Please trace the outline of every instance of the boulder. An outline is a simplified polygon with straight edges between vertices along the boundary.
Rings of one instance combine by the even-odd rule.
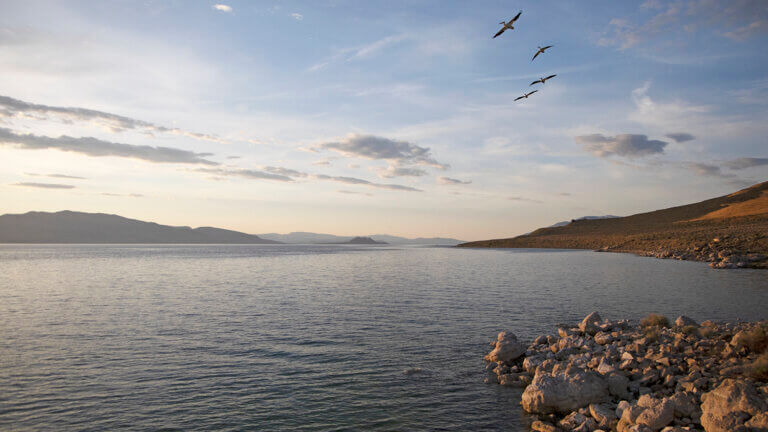
[[[699,404],[694,394],[686,392],[678,392],[671,396],[670,399],[674,406],[675,415],[679,417],[691,417],[699,408]]]
[[[532,431],[541,432],[561,432],[562,430],[554,425],[537,420],[532,423],[530,427]]]
[[[599,424],[602,427],[610,427],[611,422],[616,421],[616,415],[614,411],[607,406],[603,404],[590,404],[589,406],[590,414]]]
[[[630,399],[632,395],[628,390],[629,380],[627,377],[619,373],[614,373],[609,375],[606,379],[608,386],[610,394],[624,400]]]
[[[621,419],[618,425],[618,430],[621,432],[631,430],[632,427],[640,426],[652,431],[659,431],[674,420],[674,405],[667,399],[656,399],[648,395],[642,395],[636,403],[623,411]]]
[[[510,362],[520,357],[526,352],[526,348],[517,338],[512,332],[500,332],[497,337],[495,347],[489,354],[485,356],[485,360],[491,362]]]
[[[654,431],[659,431],[674,420],[675,406],[669,399],[658,399],[654,398],[649,395],[643,395],[638,400],[637,404],[644,409],[635,420],[635,424],[645,425]]]
[[[725,379],[720,385],[711,391],[702,395],[701,416],[701,424],[707,432],[733,432],[741,429],[746,430],[745,424],[751,417],[755,417],[768,411],[768,405],[760,396],[752,383],[745,381],[730,379]],[[760,417],[755,421],[760,421]]]
[[[586,334],[595,335],[600,329],[600,322],[603,320],[597,312],[591,312],[579,325],[579,329]]]
[[[569,370],[558,372],[536,374],[532,382],[525,390],[522,396],[522,405],[524,410],[530,413],[548,414],[553,413],[568,413],[592,403],[600,403],[606,400],[609,394],[607,382],[596,373],[580,369],[569,368]]]

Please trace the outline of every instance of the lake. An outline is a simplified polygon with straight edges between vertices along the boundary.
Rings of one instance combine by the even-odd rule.
[[[387,430],[524,430],[525,419],[518,402],[522,390],[484,384],[484,357],[499,330],[510,330],[527,342],[539,334],[555,332],[555,323],[575,323],[595,309],[605,318],[639,318],[653,311],[673,318],[682,313],[698,320],[751,320],[768,318],[768,273],[759,270],[713,271],[704,264],[584,251],[471,249],[424,247],[317,245],[0,245],[0,430],[54,430]]]

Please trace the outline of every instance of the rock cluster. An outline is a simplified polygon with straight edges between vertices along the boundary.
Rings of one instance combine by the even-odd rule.
[[[625,250],[623,245],[605,246],[595,251],[600,252],[619,252],[623,251],[637,253],[638,255],[663,259],[671,259],[708,262],[710,267],[718,269],[757,268],[768,268],[768,255],[760,253],[741,250],[739,242],[729,242],[731,236],[725,235],[721,237],[715,237],[711,241],[694,244],[689,246],[673,247],[660,247],[656,249],[639,251],[631,250]]]
[[[698,244],[683,249],[667,248],[661,248],[657,250],[640,252],[640,255],[650,257],[682,260],[689,261],[701,261],[708,262],[710,267],[721,269],[750,268],[765,268],[768,263],[768,257],[764,254],[751,252],[740,250],[736,247],[729,245],[726,241],[728,236],[713,238],[711,242]]]
[[[643,325],[634,325],[627,320],[615,321],[604,320],[596,313],[592,313],[576,326],[559,326],[556,334],[542,335],[526,348],[511,332],[502,332],[492,344],[494,348],[486,357],[486,382],[523,388],[521,405],[531,416],[530,430],[544,432],[570,431],[667,432],[687,431],[726,432],[768,432],[768,386],[765,374],[755,377],[752,372],[768,342],[768,322],[718,324],[707,321],[700,326],[689,317],[680,316],[671,327],[664,327],[667,318],[656,315],[643,321]]]

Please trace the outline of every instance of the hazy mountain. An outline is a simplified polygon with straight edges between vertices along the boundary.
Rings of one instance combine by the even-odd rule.
[[[322,234],[306,232],[294,232],[287,234],[268,233],[266,234],[257,234],[262,238],[288,243],[301,244],[328,243],[337,243],[346,242],[354,238],[351,236],[339,236],[327,234]],[[448,238],[418,238],[412,239],[401,237],[382,234],[364,236],[377,241],[393,244],[434,245],[456,245],[464,241]]]
[[[591,220],[604,219],[617,218],[621,216],[609,215],[605,215],[603,216],[585,216],[578,218],[574,219],[575,221],[584,220]],[[571,221],[564,221],[556,223],[552,225],[548,226],[549,228],[556,227],[565,226],[571,223],[573,220]]]
[[[33,212],[22,214],[8,214],[0,216],[0,243],[108,243],[112,244],[127,243],[152,243],[223,244],[256,244],[279,243],[271,240],[263,239],[257,236],[229,230],[210,227],[195,228],[166,226],[107,214],[62,211],[57,213]]]

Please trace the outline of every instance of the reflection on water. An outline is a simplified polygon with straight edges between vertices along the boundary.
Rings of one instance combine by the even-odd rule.
[[[525,340],[552,329],[556,322],[575,322],[594,309],[607,318],[637,318],[656,311],[674,317],[682,312],[696,319],[765,319],[768,302],[768,278],[757,270],[713,271],[702,264],[577,251],[475,250],[449,248],[270,245],[244,246],[0,246],[0,430],[105,430],[109,429],[168,430],[520,430],[524,422],[519,406],[520,390],[482,384],[482,358],[497,330],[509,329]]]

